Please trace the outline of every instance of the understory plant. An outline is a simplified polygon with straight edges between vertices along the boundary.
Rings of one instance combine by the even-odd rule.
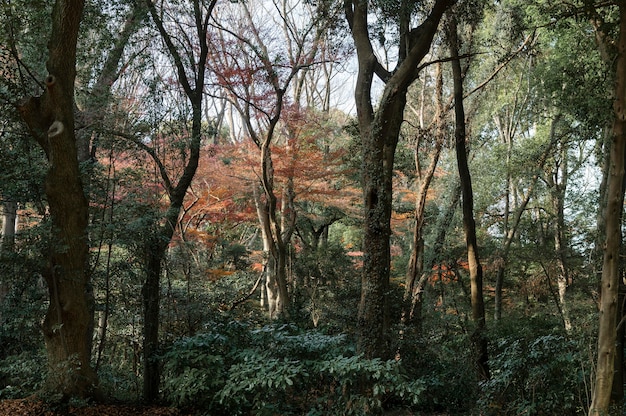
[[[553,414],[568,415],[583,414],[586,404],[584,361],[576,341],[563,335],[553,334],[546,334],[533,337],[505,337],[498,340],[493,354],[490,360],[491,378],[483,383],[481,398],[478,405],[485,410],[485,414],[502,415],[537,414]]]
[[[369,360],[355,354],[353,345],[345,335],[327,335],[315,330],[303,331],[292,325],[274,324],[252,329],[244,324],[213,324],[210,330],[175,342],[162,357],[164,364],[164,398],[177,406],[201,410],[213,415],[222,414],[236,415],[241,414],[269,415],[282,414],[314,415],[335,414],[353,415],[381,411],[387,404],[413,406],[419,404],[426,386],[422,380],[409,379],[400,361],[373,359]]]

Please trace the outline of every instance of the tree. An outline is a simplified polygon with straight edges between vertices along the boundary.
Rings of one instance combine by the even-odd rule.
[[[596,377],[592,403],[589,410],[589,416],[608,414],[611,398],[616,350],[615,346],[617,333],[618,296],[620,269],[621,223],[623,209],[624,193],[623,185],[624,179],[624,163],[626,147],[626,1],[619,1],[619,36],[617,42],[617,60],[615,66],[615,84],[613,108],[614,116],[611,139],[610,156],[610,166],[607,187],[607,203],[604,217],[606,230],[601,281],[601,297],[599,315],[598,351]]]
[[[43,274],[48,286],[50,300],[48,310],[42,327],[46,344],[49,371],[46,389],[67,396],[88,396],[94,393],[97,377],[90,364],[91,326],[88,293],[89,276],[87,272],[88,254],[87,226],[88,222],[88,207],[80,176],[77,155],[74,112],[74,84],[76,76],[76,56],[78,35],[84,4],[83,0],[57,0],[52,11],[52,30],[48,46],[48,59],[46,66],[49,74],[45,81],[45,90],[41,96],[24,99],[19,106],[19,110],[33,137],[44,150],[49,164],[45,182],[45,189],[52,221],[52,230],[47,264]]]
[[[420,161],[421,153],[420,145],[422,136],[427,136],[420,112],[420,127],[414,150],[414,155],[417,175],[419,180],[419,186],[417,191],[414,211],[415,215],[415,221],[413,229],[412,244],[405,280],[404,308],[402,314],[402,322],[406,324],[415,324],[419,331],[421,316],[421,295],[428,276],[424,272],[424,252],[425,214],[427,197],[431,183],[434,177],[445,139],[445,133],[443,93],[443,78],[441,69],[442,64],[438,63],[436,67],[435,86],[435,111],[430,128],[434,130],[434,145],[429,152],[430,162],[423,172]],[[423,110],[424,103],[420,104]]]
[[[209,22],[217,0],[204,1],[194,0],[190,3],[192,12],[190,26],[195,38],[190,37],[191,33],[182,33],[180,38],[171,34],[166,17],[178,21],[184,14],[182,9],[167,10],[166,6],[175,6],[163,4],[159,10],[154,2],[148,0],[148,9],[174,66],[177,79],[191,107],[191,126],[188,143],[188,152],[183,169],[175,183],[157,152],[139,138],[133,141],[151,156],[158,168],[168,199],[167,207],[161,218],[156,218],[144,242],[145,280],[142,291],[144,308],[143,377],[143,395],[145,401],[152,402],[157,399],[159,390],[159,364],[157,356],[159,345],[160,282],[163,260],[175,230],[185,197],[198,167],[203,133],[202,121],[209,42]],[[172,26],[185,32],[177,22]]]
[[[232,27],[221,26],[222,35],[212,55],[212,68],[217,75],[217,82],[226,92],[230,101],[239,114],[247,135],[258,148],[260,169],[257,180],[252,183],[253,191],[266,257],[266,293],[269,314],[271,318],[287,315],[290,304],[287,277],[288,248],[296,225],[295,193],[293,177],[289,175],[279,187],[275,172],[274,147],[281,139],[286,149],[296,149],[299,127],[298,120],[304,110],[300,106],[304,80],[303,72],[321,64],[320,55],[326,30],[334,23],[329,13],[329,4],[322,2],[318,6],[301,2],[290,3],[277,1],[267,5],[239,3],[233,6],[235,15],[240,14]],[[296,12],[311,17],[307,19],[294,18]],[[278,27],[282,32],[282,37],[275,33]],[[230,50],[238,51],[235,56]],[[293,152],[286,157],[293,158]]]
[[[458,31],[456,17],[452,16],[449,23],[449,39],[452,62],[455,114],[455,146],[462,196],[462,203],[463,225],[464,230],[470,279],[470,292],[472,312],[472,319],[477,327],[472,335],[476,358],[476,365],[481,379],[489,379],[489,374],[487,348],[487,341],[484,334],[486,325],[485,320],[485,310],[483,292],[483,273],[476,236],[476,226],[474,218],[473,191],[470,172],[467,158],[466,135],[466,124],[463,97],[463,78],[460,60]]]
[[[392,184],[394,157],[402,123],[408,87],[417,79],[421,69],[420,64],[428,52],[442,16],[455,0],[437,0],[428,15],[419,26],[411,28],[414,3],[401,1],[391,20],[398,35],[396,67],[390,71],[378,60],[370,34],[369,20],[370,16],[369,4],[358,0],[344,1],[345,13],[357,51],[358,69],[355,94],[359,133],[361,137],[363,159],[364,237],[363,243],[364,259],[361,297],[358,314],[359,350],[366,358],[386,357],[391,353],[388,341],[389,315],[388,294],[390,271],[390,247],[392,199]],[[384,89],[375,110],[372,97],[375,75],[384,83]]]

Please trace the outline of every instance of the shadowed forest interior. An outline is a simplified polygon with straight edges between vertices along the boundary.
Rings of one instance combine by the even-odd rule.
[[[0,401],[35,397],[54,410],[108,403],[156,405],[189,415],[622,415],[624,410],[625,263],[622,245],[626,144],[626,1],[359,0],[9,0],[0,3]]]

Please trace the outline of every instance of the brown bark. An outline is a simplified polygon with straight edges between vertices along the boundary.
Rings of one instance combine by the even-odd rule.
[[[420,179],[416,198],[412,248],[405,278],[404,304],[402,314],[402,322],[406,325],[414,324],[419,332],[420,321],[413,322],[415,315],[415,308],[419,303],[423,286],[422,277],[424,266],[424,218],[426,203],[426,199],[431,182],[434,176],[445,138],[443,118],[443,79],[441,71],[441,64],[437,64],[436,85],[436,90],[435,94],[437,106],[434,118],[436,127],[435,140],[435,145],[430,154],[431,161],[425,172],[419,172],[419,139],[414,150],[417,172]]]
[[[626,142],[626,0],[618,2],[620,14],[620,33],[617,45],[618,51],[616,70],[614,108],[614,119],[612,131],[606,212],[605,216],[606,234],[601,282],[601,294],[599,316],[598,353],[596,368],[596,380],[594,388],[592,403],[589,410],[589,416],[607,415],[609,411],[614,372],[614,365],[616,350],[616,330],[617,320],[620,261],[619,257],[621,242],[621,223],[624,195],[623,185],[624,175],[624,154]]]
[[[149,153],[159,168],[160,174],[169,198],[169,203],[163,216],[152,224],[151,233],[144,243],[146,279],[142,289],[144,312],[143,369],[143,397],[146,402],[154,402],[158,398],[160,377],[157,355],[159,346],[160,280],[163,260],[172,237],[182,208],[185,196],[198,168],[202,135],[202,106],[208,50],[208,29],[210,17],[217,0],[211,0],[204,11],[200,0],[194,0],[192,5],[198,44],[196,57],[181,56],[165,26],[160,14],[152,1],[147,1],[149,12],[173,61],[178,73],[178,80],[191,106],[192,112],[192,122],[189,147],[189,154],[184,168],[176,184],[172,181],[165,167],[154,150],[140,141],[135,142]],[[192,72],[195,77],[193,81],[188,77],[184,62],[198,62]]]
[[[453,58],[458,57],[451,61],[452,67],[454,86],[455,120],[455,138],[457,162],[462,193],[462,203],[463,223],[465,235],[470,279],[470,292],[472,312],[472,319],[475,325],[475,329],[472,338],[477,369],[481,379],[489,379],[489,373],[487,347],[487,341],[484,334],[485,326],[485,312],[483,292],[483,273],[480,261],[476,233],[475,221],[473,211],[473,192],[470,172],[467,158],[465,116],[463,100],[463,82],[461,66],[459,57],[459,41],[457,35],[457,26],[456,19],[454,15],[450,20],[450,51]]]
[[[565,195],[568,177],[568,149],[566,143],[560,143],[557,166],[547,179],[547,183],[550,188],[550,194],[555,217],[554,228],[554,241],[556,260],[558,271],[557,283],[559,308],[563,322],[566,331],[571,331],[572,327],[566,296],[568,286],[569,274],[566,258],[566,252],[565,217],[564,209]],[[552,130],[554,130],[559,118],[557,116],[552,124]],[[554,137],[554,132],[550,134]]]
[[[88,396],[94,393],[98,378],[90,366],[92,317],[89,312],[88,281],[87,201],[83,191],[77,159],[76,139],[74,131],[74,84],[76,73],[76,44],[84,4],[83,0],[57,0],[52,13],[52,31],[49,43],[49,57],[47,65],[46,91],[39,97],[33,97],[22,102],[19,109],[32,135],[45,151],[49,164],[45,182],[45,191],[52,219],[52,233],[47,264],[43,274],[48,286],[50,302],[42,327],[47,351],[49,372],[45,389],[66,396]]]
[[[364,227],[362,286],[357,325],[359,334],[358,349],[367,358],[382,357],[387,358],[390,354],[388,339],[389,313],[387,294],[390,274],[390,247],[389,243],[392,194],[392,180],[394,157],[405,107],[407,90],[419,75],[419,64],[429,50],[443,13],[453,4],[453,0],[436,0],[429,15],[421,25],[409,30],[410,14],[405,12],[398,17],[398,26],[401,30],[401,38],[398,63],[394,71],[388,72],[377,59],[369,34],[368,25],[368,2],[357,0],[344,0],[344,9],[356,48],[358,63],[358,71],[355,94],[359,132],[361,136],[363,157]],[[376,110],[372,102],[372,87],[375,74],[386,84]]]

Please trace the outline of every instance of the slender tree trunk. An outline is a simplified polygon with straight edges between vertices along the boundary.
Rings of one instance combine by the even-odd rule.
[[[564,202],[567,183],[568,170],[567,163],[567,147],[562,143],[560,168],[556,167],[555,175],[558,176],[560,171],[560,180],[556,177],[553,179],[552,196],[553,207],[556,217],[554,233],[554,240],[557,265],[559,271],[557,280],[557,284],[559,297],[559,302],[564,324],[566,331],[571,331],[572,327],[566,296],[568,286],[569,276],[566,258],[566,248]]]
[[[472,335],[478,372],[481,379],[489,379],[487,341],[484,334],[485,326],[485,311],[483,293],[483,274],[479,256],[476,234],[475,222],[473,212],[473,193],[470,173],[467,159],[466,140],[465,117],[463,101],[463,82],[459,54],[456,17],[452,16],[450,22],[450,35],[451,55],[458,58],[451,60],[454,84],[455,114],[456,125],[455,132],[457,161],[462,192],[462,201],[463,223],[465,232],[470,279],[470,291],[472,310],[472,319],[477,327]]]
[[[286,260],[287,252],[286,248],[277,241],[272,230],[273,229],[272,220],[269,213],[269,208],[267,199],[263,200],[256,185],[253,190],[257,212],[261,229],[265,259],[264,271],[266,276],[265,281],[264,299],[267,303],[269,319],[274,319],[279,317],[285,313],[288,305],[288,297],[286,278]]]
[[[191,124],[190,141],[188,147],[188,158],[177,183],[173,183],[164,164],[154,150],[140,141],[134,142],[148,152],[157,166],[169,198],[169,204],[161,219],[152,224],[154,234],[146,241],[145,265],[146,279],[142,290],[144,309],[144,352],[143,393],[144,402],[152,403],[158,398],[160,377],[157,357],[159,338],[160,282],[163,261],[166,255],[168,246],[175,230],[187,191],[191,185],[199,164],[202,135],[202,108],[208,52],[208,33],[209,21],[217,0],[211,0],[206,3],[194,0],[191,5],[195,28],[197,47],[194,51],[197,55],[182,55],[166,28],[162,19],[163,15],[157,9],[154,2],[147,2],[148,10],[177,69],[178,81],[188,100],[191,108]],[[191,60],[192,69],[184,67]],[[194,78],[190,78],[189,73],[193,74]]]
[[[4,201],[1,205],[2,209],[2,232],[0,235],[0,261],[7,262],[11,261],[8,257],[15,251],[15,241],[18,219],[17,211],[18,205],[16,201]],[[10,291],[10,287],[8,279],[0,277],[0,305],[2,304]],[[2,314],[0,312],[0,325],[4,323]]]
[[[624,177],[624,156],[626,140],[626,0],[618,2],[620,15],[620,29],[616,70],[616,75],[613,134],[611,140],[610,168],[608,181],[607,202],[605,219],[606,223],[606,236],[602,271],[598,342],[598,354],[596,368],[596,381],[594,386],[593,399],[589,412],[590,416],[608,415],[614,374],[614,366],[616,350],[616,331],[618,307],[617,303],[618,297],[620,270],[621,222],[624,197],[623,183]]]
[[[435,116],[436,123],[435,146],[431,153],[431,162],[424,173],[418,172],[420,183],[416,198],[415,213],[412,248],[407,269],[405,281],[404,308],[402,314],[402,322],[406,325],[410,325],[413,319],[414,306],[417,302],[415,298],[421,295],[423,284],[422,279],[424,264],[424,216],[428,191],[436,169],[445,137],[443,118],[443,80],[441,68],[441,64],[437,64],[436,93],[437,110]],[[416,167],[419,171],[419,140],[414,151]]]
[[[17,201],[3,201],[2,206],[2,216],[3,220],[2,231],[0,235],[0,254],[3,252],[12,252],[14,248],[18,219],[17,211],[18,207]]]
[[[88,268],[87,214],[88,206],[81,181],[77,158],[76,139],[74,125],[74,85],[76,74],[76,45],[84,4],[83,0],[57,0],[52,11],[52,33],[48,44],[49,56],[47,67],[49,74],[45,81],[46,89],[41,97],[31,98],[22,102],[19,109],[33,136],[45,151],[49,164],[45,182],[45,189],[52,220],[52,234],[47,265],[43,273],[48,286],[50,302],[42,327],[47,351],[49,372],[45,389],[66,396],[88,396],[94,393],[98,378],[90,366],[92,316],[89,311],[88,288],[89,283]]]
[[[545,148],[539,158],[536,165],[537,173],[534,174],[530,184],[522,200],[516,204],[515,213],[514,217],[511,219],[507,212],[506,218],[507,223],[503,246],[501,250],[500,257],[497,267],[496,278],[494,314],[494,320],[500,320],[502,312],[502,304],[504,280],[506,272],[510,250],[523,214],[531,198],[539,176],[539,171],[544,165],[553,147],[556,142],[556,138],[553,133],[550,141]]]

